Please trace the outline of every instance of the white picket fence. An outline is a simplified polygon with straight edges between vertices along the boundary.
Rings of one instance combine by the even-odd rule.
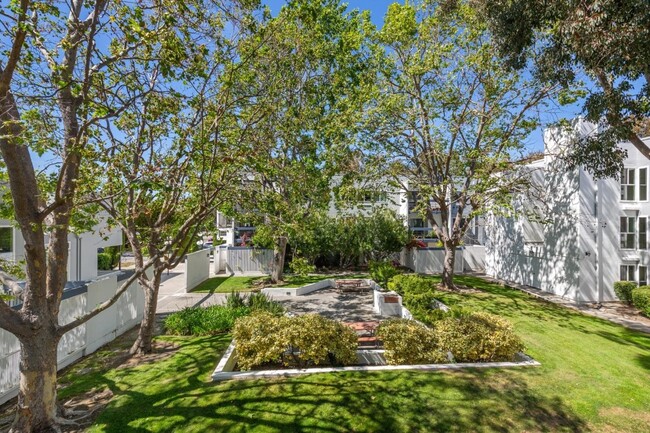
[[[63,336],[58,346],[57,360],[59,370],[76,360],[93,352],[103,345],[130,329],[142,320],[144,307],[144,295],[138,284],[134,282],[114,305]],[[94,280],[79,288],[66,291],[60,307],[59,319],[61,324],[68,323],[88,311],[114,294],[118,286],[117,273],[113,273]],[[17,395],[19,383],[20,344],[17,338],[7,331],[0,329],[0,405]]]

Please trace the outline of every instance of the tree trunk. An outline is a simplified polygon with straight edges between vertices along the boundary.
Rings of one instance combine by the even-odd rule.
[[[11,428],[10,433],[52,432],[57,431],[56,401],[57,397],[56,387],[57,375],[57,349],[59,338],[54,327],[45,325],[26,338],[20,338],[21,349],[20,362],[20,385],[18,398],[16,418]]]
[[[130,350],[131,355],[140,355],[152,353],[153,349],[152,342],[155,332],[157,301],[163,269],[157,268],[153,270],[153,275],[150,280],[145,273],[139,280],[141,286],[143,290],[145,299],[143,318],[139,328],[138,335]]]
[[[445,256],[443,266],[443,271],[442,276],[441,287],[446,290],[455,290],[456,288],[453,280],[454,276],[454,270],[456,246],[452,242],[448,241],[444,242]]]
[[[287,238],[283,236],[278,236],[280,237],[275,238],[274,244],[273,261],[273,265],[272,270],[271,279],[273,283],[277,283],[282,282],[285,257],[287,242]]]

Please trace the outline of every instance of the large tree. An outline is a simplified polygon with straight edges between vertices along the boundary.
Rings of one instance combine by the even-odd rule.
[[[277,16],[268,22],[263,33],[269,37],[261,44],[250,41],[257,53],[249,68],[254,79],[246,88],[256,88],[261,96],[255,100],[255,107],[269,114],[257,124],[252,136],[252,143],[256,150],[256,159],[252,159],[246,188],[249,193],[243,210],[251,211],[249,216],[264,226],[273,242],[274,254],[272,280],[277,282],[282,279],[287,241],[291,234],[300,231],[301,227],[314,211],[325,209],[329,204],[331,179],[353,140],[354,128],[368,81],[373,78],[367,65],[372,56],[364,44],[369,26],[368,16],[355,11],[346,12],[346,7],[337,0],[293,0],[283,7]]]
[[[435,2],[424,1],[416,4],[391,5],[386,15],[384,25],[376,37],[387,48],[381,82],[376,93],[376,103],[371,106],[368,138],[374,145],[374,166],[379,168],[381,176],[391,176],[393,183],[418,195],[416,210],[426,218],[446,250],[441,285],[452,289],[456,248],[460,245],[472,219],[491,210],[500,211],[507,207],[512,194],[526,186],[517,174],[513,162],[526,153],[524,139],[537,125],[533,112],[552,90],[522,77],[504,67],[493,51],[490,36],[470,6],[462,2],[440,5]]]
[[[111,298],[90,312],[67,323],[60,323],[58,315],[64,287],[67,280],[68,234],[79,203],[78,184],[82,181],[95,127],[100,121],[114,116],[133,103],[118,94],[122,83],[107,78],[112,70],[132,55],[137,48],[149,46],[148,55],[157,56],[170,28],[169,16],[179,15],[178,3],[161,1],[132,3],[97,1],[41,2],[22,0],[9,3],[0,16],[4,55],[0,63],[0,148],[15,220],[25,240],[25,283],[23,289],[5,272],[0,273],[2,281],[23,299],[20,309],[13,309],[0,299],[0,326],[15,335],[20,343],[20,384],[16,419],[11,430],[18,433],[56,431],[60,422],[56,406],[57,346],[63,335],[113,304],[138,275],[130,277]],[[41,160],[51,161],[43,176],[38,176],[32,157],[41,153]],[[143,94],[134,94],[133,98],[138,100]]]
[[[495,45],[511,66],[521,70],[530,66],[538,77],[548,82],[560,83],[568,90],[576,90],[584,73],[595,85],[585,101],[584,108],[587,119],[596,123],[606,120],[607,128],[578,142],[568,156],[574,166],[584,165],[597,176],[618,176],[625,155],[616,145],[622,140],[628,140],[646,157],[650,159],[650,147],[642,141],[637,127],[650,115],[650,9],[647,0],[612,0],[596,1],[558,0],[554,1],[528,0],[477,0],[495,37]]]
[[[236,4],[219,4],[205,1],[186,11],[182,17],[174,18],[176,30],[174,44],[169,34],[166,55],[178,58],[179,62],[171,67],[162,59],[142,61],[137,57],[116,72],[123,84],[121,91],[126,99],[146,89],[147,96],[104,125],[97,139],[104,145],[98,145],[95,157],[94,177],[99,185],[89,185],[88,194],[94,198],[124,232],[133,253],[139,283],[144,291],[145,305],[144,317],[130,353],[151,353],[159,288],[164,272],[177,266],[192,249],[206,220],[213,218],[217,209],[234,201],[241,184],[244,161],[254,156],[254,150],[245,145],[247,133],[262,116],[257,110],[242,119],[238,116],[239,110],[248,108],[252,96],[243,92],[235,94],[232,88],[255,53],[252,49],[248,57],[240,58],[238,43],[257,28],[257,19],[251,10]],[[154,263],[149,273],[144,272],[148,256]]]

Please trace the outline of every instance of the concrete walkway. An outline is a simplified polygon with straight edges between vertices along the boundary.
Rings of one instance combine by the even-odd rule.
[[[165,314],[180,310],[187,307],[202,306],[208,306],[225,302],[226,294],[214,293],[216,294],[200,293],[185,293],[185,264],[181,263],[174,269],[164,275],[159,289],[157,312],[159,314]]]
[[[508,286],[527,293],[535,297],[579,311],[585,314],[597,317],[623,326],[630,329],[650,334],[650,325],[643,322],[650,322],[643,319],[639,320],[632,317],[624,317],[612,311],[607,307],[607,303],[600,309],[593,306],[595,304],[583,303],[577,303],[547,292],[544,292],[539,289],[493,278],[483,274],[473,274],[479,277],[491,282]]]

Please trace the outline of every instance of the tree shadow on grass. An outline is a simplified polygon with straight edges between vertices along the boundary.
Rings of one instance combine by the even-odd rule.
[[[486,432],[531,431],[587,431],[586,424],[564,404],[560,397],[543,398],[528,388],[521,376],[528,373],[505,371],[476,371],[424,373],[397,372],[320,374],[287,379],[224,382],[215,384],[207,381],[209,373],[228,342],[224,336],[185,340],[179,352],[172,358],[152,366],[108,372],[94,384],[109,387],[116,396],[94,425],[100,431],[117,432],[172,431],[211,431],[238,432],[242,431],[381,432],[482,431]]]

